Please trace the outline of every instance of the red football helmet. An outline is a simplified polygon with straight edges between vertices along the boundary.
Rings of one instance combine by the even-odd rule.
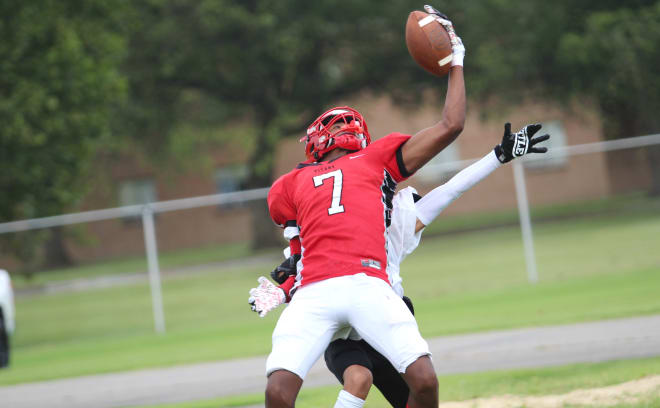
[[[366,123],[360,113],[349,107],[335,107],[320,115],[307,129],[307,135],[300,139],[301,142],[306,142],[305,150],[307,158],[311,160],[319,160],[327,153],[336,148],[342,148],[347,150],[356,151],[365,148],[370,142],[370,137]],[[342,128],[330,133],[330,129],[337,123],[343,123]]]

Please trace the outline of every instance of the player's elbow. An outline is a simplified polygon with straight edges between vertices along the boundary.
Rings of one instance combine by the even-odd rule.
[[[455,140],[462,131],[463,129],[463,122],[459,120],[454,120],[447,118],[445,118],[435,126],[434,139],[434,144],[436,148],[439,151],[443,149]]]
[[[463,130],[464,126],[464,119],[458,118],[448,118],[446,121],[446,130],[451,136],[453,141]]]

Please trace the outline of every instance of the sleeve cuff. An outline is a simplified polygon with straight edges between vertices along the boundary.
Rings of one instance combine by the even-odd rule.
[[[501,156],[504,160],[504,156],[499,145],[497,145],[487,156],[489,161],[496,167],[498,167],[502,166],[502,165],[507,162],[503,162],[500,158]]]
[[[402,152],[402,148],[403,144],[397,148],[396,153],[396,159],[399,171],[401,175],[405,178],[412,176],[412,173],[408,172],[403,161]]]

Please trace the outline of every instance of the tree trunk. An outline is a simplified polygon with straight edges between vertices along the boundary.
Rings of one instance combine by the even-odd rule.
[[[264,104],[257,113],[259,129],[257,136],[256,146],[248,163],[250,175],[246,187],[251,188],[269,187],[275,179],[274,169],[275,165],[275,153],[277,144],[284,135],[288,135],[294,132],[298,132],[315,117],[316,111],[313,109],[306,113],[291,116],[286,114],[286,110],[279,105],[279,98],[270,98],[274,101],[274,105]],[[271,247],[281,247],[286,244],[279,229],[275,225],[269,215],[266,200],[252,202],[250,206],[252,211],[253,233],[252,248],[257,249]],[[321,107],[314,107],[317,111]]]
[[[21,232],[9,234],[3,239],[3,247],[10,253],[20,262],[20,266],[17,272],[25,276],[28,280],[32,278],[36,272],[40,270],[43,262],[43,252],[44,244],[47,240],[49,235],[47,230],[30,230]]]
[[[257,141],[256,146],[248,163],[249,169],[249,177],[247,183],[247,188],[257,188],[270,187],[273,181],[274,177],[273,173],[276,142],[280,139],[279,134],[279,130],[272,124],[274,120],[274,116],[268,116],[264,115],[259,123],[261,124],[257,137]],[[282,235],[278,231],[274,223],[270,217],[266,200],[258,200],[250,203],[249,207],[252,213],[252,226],[253,236],[251,246],[254,249],[281,247],[283,243]]]
[[[634,135],[644,135],[656,133],[660,126],[660,120],[656,116],[646,117],[625,104],[618,104],[603,110],[604,123],[604,132],[607,139],[616,139],[622,136],[627,137]],[[652,145],[636,153],[637,149],[611,152],[607,154],[615,164],[607,166],[610,173],[617,171],[617,166],[623,166],[629,170],[644,162],[643,155],[645,155],[648,162],[648,169],[650,176],[650,186],[648,186],[648,192],[650,196],[660,196],[660,145]],[[647,182],[627,179],[619,177],[619,184],[623,191],[639,190],[647,188]],[[612,181],[617,177],[610,177]],[[643,169],[646,174],[647,169]],[[635,188],[636,183],[639,187]]]
[[[253,236],[251,244],[252,249],[258,249],[278,247],[277,248],[286,246],[286,243],[283,239],[281,233],[270,217],[267,205],[266,200],[257,200],[250,203],[250,207],[252,215],[252,226]]]
[[[73,265],[73,261],[65,245],[65,237],[64,230],[62,226],[50,228],[50,235],[45,244],[45,253],[44,266],[48,268],[56,268],[69,266]]]

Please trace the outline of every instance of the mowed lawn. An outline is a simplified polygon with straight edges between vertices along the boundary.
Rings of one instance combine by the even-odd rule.
[[[516,226],[468,233],[424,237],[420,248],[401,266],[407,295],[414,300],[421,329],[425,336],[439,336],[444,334],[574,322],[646,314],[660,313],[660,212],[652,208],[534,225],[540,283],[533,285],[527,282],[520,231]],[[236,268],[214,269],[188,276],[168,277],[163,282],[167,334],[154,335],[149,286],[142,284],[81,292],[17,298],[17,333],[13,340],[12,366],[0,372],[0,384],[10,384],[106,372],[267,354],[270,348],[270,335],[280,313],[274,313],[261,320],[248,309],[247,294],[259,275],[266,275],[270,269]]]

